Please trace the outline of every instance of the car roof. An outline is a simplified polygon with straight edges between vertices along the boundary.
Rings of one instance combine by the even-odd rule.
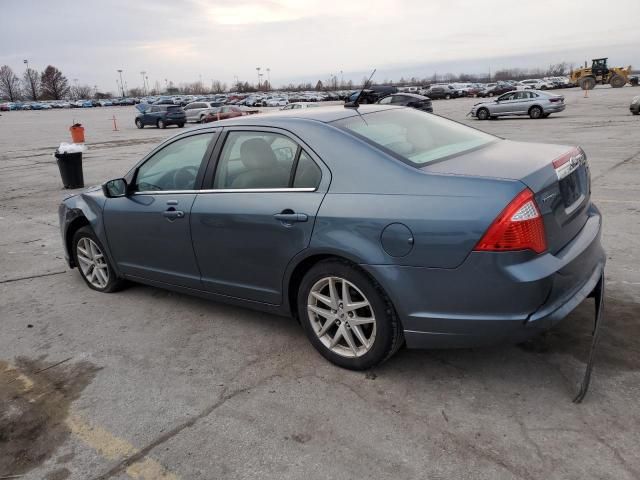
[[[281,120],[301,119],[319,121],[317,122],[327,123],[342,119],[375,112],[393,109],[404,108],[397,106],[392,106],[373,104],[361,105],[358,108],[348,108],[341,105],[312,108],[287,110],[248,116],[238,117],[218,122],[217,125],[238,125],[269,126]]]

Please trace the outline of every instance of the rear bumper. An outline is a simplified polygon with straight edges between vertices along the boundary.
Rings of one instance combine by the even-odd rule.
[[[566,106],[564,103],[557,105],[550,105],[545,107],[544,109],[545,113],[556,113],[565,110]]]
[[[403,324],[406,343],[409,348],[461,348],[519,342],[545,331],[564,318],[593,291],[604,272],[605,254],[600,243],[601,217],[596,207],[591,205],[589,219],[578,235],[558,253],[538,255],[528,252],[472,252],[464,263],[456,269],[438,269],[396,266],[364,266],[381,284],[390,297]]]

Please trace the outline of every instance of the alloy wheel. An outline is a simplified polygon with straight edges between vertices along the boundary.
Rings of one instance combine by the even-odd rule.
[[[104,289],[107,285],[109,281],[109,271],[107,263],[103,253],[98,245],[91,239],[87,237],[83,237],[77,242],[76,253],[79,266],[86,280],[93,286],[99,289]]]
[[[372,306],[364,294],[352,283],[343,278],[331,276],[323,278],[316,282],[311,289],[307,301],[307,310],[311,325],[318,338],[327,349],[343,357],[360,357],[368,352],[374,344],[376,333],[376,319]]]

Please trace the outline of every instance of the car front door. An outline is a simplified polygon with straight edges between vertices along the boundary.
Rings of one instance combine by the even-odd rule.
[[[308,247],[317,213],[330,181],[329,170],[310,150],[294,137],[274,129],[256,130],[244,130],[237,127],[227,131],[215,168],[215,175],[208,190],[198,195],[191,211],[192,239],[205,290],[222,295],[277,305],[282,303],[282,286],[285,269],[293,257]]]
[[[495,104],[492,109],[492,114],[497,115],[503,115],[511,113],[513,107],[514,97],[515,93],[507,93],[502,95],[495,100]]]
[[[107,238],[115,261],[122,273],[132,277],[193,288],[200,288],[200,276],[191,241],[190,228],[190,214],[216,135],[215,130],[180,137],[155,152],[135,170],[127,196],[107,199],[104,211],[104,221]]]

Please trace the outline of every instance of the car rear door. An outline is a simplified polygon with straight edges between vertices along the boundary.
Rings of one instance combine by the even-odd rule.
[[[309,246],[316,215],[330,182],[330,174],[326,166],[297,138],[286,132],[275,129],[267,129],[234,127],[226,129],[216,162],[211,166],[205,180],[210,188],[198,195],[191,211],[191,228],[193,244],[201,274],[203,289],[217,294],[276,305],[282,302],[282,285],[285,269],[293,257]]]
[[[107,198],[104,211],[104,224],[110,248],[120,271],[127,276],[191,288],[200,288],[200,275],[191,241],[190,224],[191,209],[203,177],[216,135],[215,131],[192,133],[179,137],[150,155],[136,170],[132,178],[131,192],[123,197]]]

